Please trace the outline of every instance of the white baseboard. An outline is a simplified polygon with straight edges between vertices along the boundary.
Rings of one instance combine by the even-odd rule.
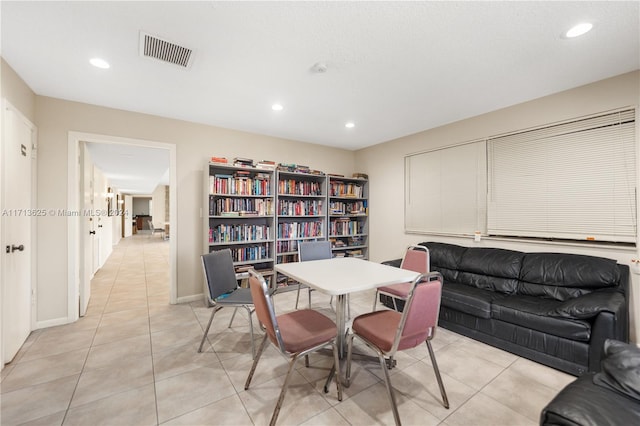
[[[204,299],[204,293],[194,295],[181,297],[177,298],[176,303],[177,304],[194,302],[201,301]]]
[[[75,322],[76,321],[70,321],[69,318],[65,317],[60,317],[62,318],[58,318],[42,321],[37,321],[35,325],[35,330],[40,329],[56,326],[68,324]]]

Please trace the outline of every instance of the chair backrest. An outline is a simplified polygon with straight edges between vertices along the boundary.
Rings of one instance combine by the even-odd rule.
[[[420,245],[412,245],[407,248],[401,264],[401,269],[411,270],[423,274],[429,273],[430,269],[429,264],[429,253],[427,247]]]
[[[228,293],[234,290],[238,287],[230,249],[223,249],[225,250],[214,251],[210,253],[202,255],[202,262],[206,281],[208,286],[210,299],[213,301],[222,294]]]
[[[249,283],[256,314],[260,322],[264,327],[267,334],[272,343],[276,345],[283,353],[286,352],[278,324],[272,299],[267,283],[262,276],[254,270],[250,268],[249,273]]]
[[[306,261],[328,259],[332,258],[331,243],[328,241],[308,241],[304,242],[300,242],[298,246],[298,257],[300,262]]]
[[[440,305],[443,280],[441,274],[437,272],[426,274],[422,274],[413,281],[401,318],[392,349],[392,353],[398,350],[405,350],[420,345],[428,339],[432,338],[437,326]]]

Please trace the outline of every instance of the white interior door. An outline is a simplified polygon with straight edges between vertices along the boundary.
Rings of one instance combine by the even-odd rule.
[[[132,213],[131,215],[132,207],[132,202],[133,198],[129,195],[124,195],[124,203],[122,207],[124,209],[123,213],[124,221],[124,237],[128,237],[132,236]]]
[[[7,103],[4,109],[4,134],[2,162],[3,178],[2,245],[2,272],[3,276],[2,293],[2,334],[3,362],[10,362],[14,357],[28,336],[31,330],[32,307],[31,258],[33,249],[31,236],[32,224],[37,214],[32,205],[32,148],[35,141],[35,127]]]
[[[94,246],[93,241],[94,225],[93,216],[87,212],[93,212],[93,165],[88,150],[83,142],[80,151],[81,176],[80,185],[80,190],[83,212],[81,216],[80,261],[80,298],[79,315],[84,317],[90,299],[91,291],[91,278],[94,271],[93,266],[94,258],[93,254]]]

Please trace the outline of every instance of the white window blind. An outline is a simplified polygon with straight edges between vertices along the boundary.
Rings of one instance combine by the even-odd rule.
[[[412,233],[472,234],[476,231],[484,232],[486,228],[486,184],[487,180],[486,163],[486,142],[484,140],[427,152],[405,156],[405,231]]]
[[[635,109],[628,109],[565,123],[489,139],[487,148],[489,173],[488,202],[488,234],[495,235],[619,242],[636,242],[636,194]]]

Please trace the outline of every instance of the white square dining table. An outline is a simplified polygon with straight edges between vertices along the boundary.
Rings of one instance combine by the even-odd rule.
[[[388,285],[410,282],[417,277],[419,273],[358,258],[350,257],[337,258],[300,262],[281,263],[275,266],[275,270],[299,282],[326,294],[336,296],[336,323],[338,331],[337,343],[340,355],[343,357],[346,332],[346,294],[368,290]]]

